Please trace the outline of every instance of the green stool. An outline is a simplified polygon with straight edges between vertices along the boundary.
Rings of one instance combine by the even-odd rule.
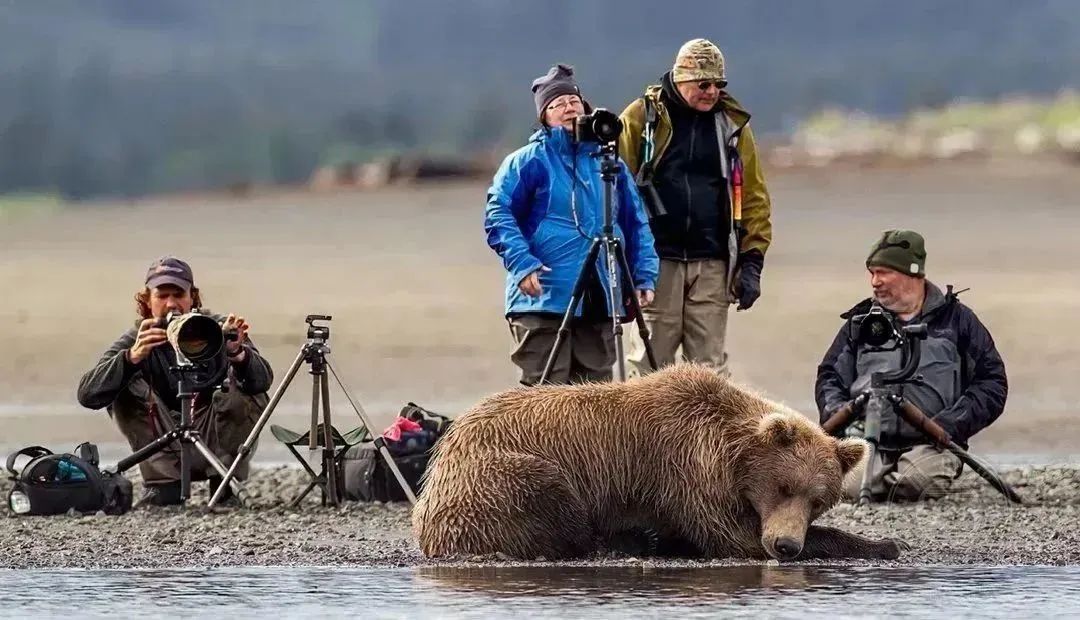
[[[293,508],[300,503],[315,486],[319,486],[322,492],[321,505],[326,506],[328,493],[334,500],[343,496],[342,488],[336,489],[331,494],[328,488],[328,471],[331,466],[340,471],[341,459],[349,448],[365,441],[370,441],[369,432],[365,427],[356,428],[343,435],[334,427],[330,427],[333,447],[333,462],[328,462],[327,452],[323,450],[322,469],[317,474],[297,450],[296,446],[309,444],[310,429],[302,434],[277,425],[270,425],[272,435],[286,446],[310,476],[311,480],[302,492],[288,505]],[[323,424],[319,423],[316,431],[317,445],[324,446]],[[336,478],[340,487],[342,479],[340,474]]]

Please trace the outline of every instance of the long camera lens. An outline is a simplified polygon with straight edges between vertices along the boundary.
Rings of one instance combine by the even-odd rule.
[[[219,356],[224,346],[225,337],[220,325],[209,316],[191,313],[169,322],[167,329],[168,339],[178,352],[190,361],[194,363],[209,361]]]

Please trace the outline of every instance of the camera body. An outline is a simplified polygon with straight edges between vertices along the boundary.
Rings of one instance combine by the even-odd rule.
[[[865,345],[874,350],[893,350],[903,342],[903,336],[897,328],[893,315],[875,302],[867,313],[852,317],[853,324],[857,326],[856,342],[860,345]],[[890,342],[894,342],[896,346],[886,347]]]
[[[573,138],[576,143],[589,142],[608,145],[617,142],[622,130],[622,121],[616,114],[604,108],[597,108],[588,114],[577,117],[574,122]]]

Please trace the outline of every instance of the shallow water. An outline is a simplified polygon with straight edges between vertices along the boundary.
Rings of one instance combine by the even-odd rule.
[[[642,617],[781,617],[828,616],[832,618],[937,616],[993,618],[1034,617],[1075,617],[1080,614],[1080,567],[838,567],[804,566],[772,567],[757,565],[684,569],[514,567],[459,568],[455,567],[394,568],[230,568],[151,570],[42,570],[0,571],[0,617],[42,618],[53,617],[108,618],[140,616],[157,617],[364,617],[561,617],[633,618]]]

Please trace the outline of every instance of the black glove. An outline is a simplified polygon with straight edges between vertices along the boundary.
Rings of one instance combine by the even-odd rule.
[[[735,291],[738,297],[738,303],[737,310],[749,309],[760,296],[760,277],[764,259],[763,254],[757,250],[751,250],[740,255],[738,262],[739,266]]]

